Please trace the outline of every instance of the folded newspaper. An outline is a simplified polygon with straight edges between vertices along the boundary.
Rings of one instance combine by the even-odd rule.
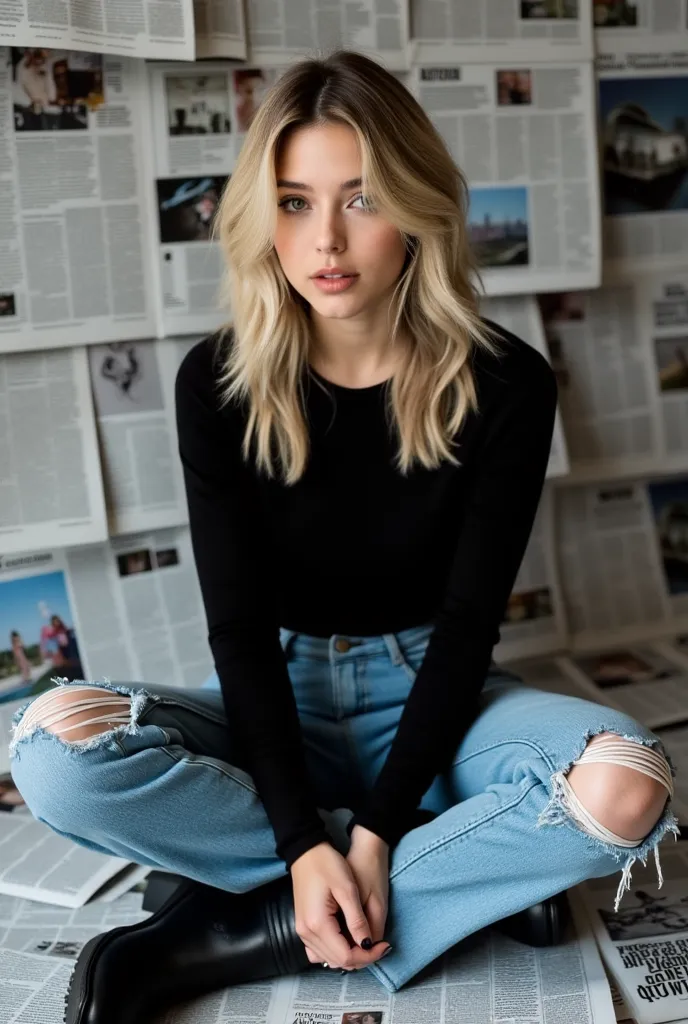
[[[649,861],[647,867],[634,865],[632,888],[624,897],[618,912],[611,911],[616,884],[615,876],[589,880],[577,887],[575,895],[586,908],[604,963],[617,986],[629,1011],[629,1019],[637,1024],[659,1024],[685,1021],[688,1016],[688,853],[681,846],[661,854],[664,883],[659,893],[654,879],[654,864]]]

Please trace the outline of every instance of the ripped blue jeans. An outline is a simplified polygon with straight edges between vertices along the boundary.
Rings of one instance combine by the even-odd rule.
[[[607,731],[664,753],[659,738],[627,715],[586,700],[538,691],[493,664],[482,691],[478,715],[459,744],[451,770],[436,777],[421,802],[438,816],[407,833],[391,853],[389,911],[385,936],[394,950],[382,961],[367,968],[388,991],[396,991],[433,960],[469,934],[589,878],[608,875],[650,855],[667,832],[679,832],[669,801],[651,833],[630,850],[591,836],[573,820],[562,797],[561,778],[595,735]],[[222,697],[213,677],[198,691],[99,682],[94,685],[132,697],[123,723],[75,744],[40,726],[19,730],[28,703],[16,713],[10,750],[12,776],[34,816],[85,847],[154,867],[159,866],[229,891],[244,892],[284,875],[285,863],[274,852],[274,835],[250,775],[237,763],[230,748]],[[302,725],[306,755],[321,814],[335,847],[347,853],[346,827],[353,805],[374,781],[386,757],[433,627],[427,625],[378,636],[317,638],[282,628],[280,633]]]

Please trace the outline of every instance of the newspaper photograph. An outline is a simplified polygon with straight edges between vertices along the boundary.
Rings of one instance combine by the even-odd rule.
[[[264,3],[259,0],[246,0],[249,60],[258,65],[283,65],[313,54],[314,50],[327,51],[339,48],[354,49],[380,61],[390,71],[406,69],[409,65],[409,5],[407,0],[387,0],[383,4],[370,0],[345,0],[327,5],[314,0],[291,0],[278,3]]]
[[[489,0],[479,3],[474,0],[440,0],[431,4],[424,0],[411,0],[412,37],[410,50],[412,63],[484,62],[499,61],[507,54],[510,59],[542,62],[588,60],[593,57],[592,5],[597,0]]]
[[[226,322],[230,311],[220,306],[220,286],[224,266],[218,242],[212,239],[213,220],[224,185],[232,170],[247,131],[266,92],[281,74],[281,68],[237,67],[210,61],[199,64],[150,65],[149,74],[156,201],[157,262],[162,298],[163,334],[210,333]]]
[[[530,658],[563,650],[566,646],[566,628],[563,599],[558,573],[554,529],[554,512],[551,492],[544,492],[526,551],[507,605],[505,617],[500,627],[500,642],[495,646],[494,658],[498,662],[522,658]]]
[[[171,339],[119,342],[88,346],[91,387],[96,413],[109,532],[111,536],[181,525],[189,521],[181,465],[177,450],[174,393],[176,373],[187,351],[198,342],[198,336]]]
[[[3,233],[0,242],[0,353],[137,337],[156,336],[156,306],[145,222],[150,213],[143,160],[144,118],[147,101],[144,62],[75,51],[0,47],[0,141],[5,171],[0,180],[0,201],[3,211]]]
[[[102,541],[108,537],[96,431],[85,347],[0,355],[0,475],[2,499],[0,503],[0,556],[46,546],[61,546]]]
[[[195,25],[195,58],[227,58],[246,60],[248,56],[244,7],[242,0],[193,0],[193,13]]]
[[[24,953],[0,947],[0,998],[6,1024],[52,1024],[63,1019],[65,1002],[73,967],[71,960]]]
[[[551,358],[546,340],[543,322],[539,307],[533,295],[495,298],[485,298],[481,303],[481,314],[529,343],[551,363]],[[560,410],[557,408],[550,458],[546,475],[548,479],[567,475],[570,469],[568,453]]]
[[[600,145],[602,165],[605,260],[616,266],[643,268],[684,261],[688,252],[688,121],[685,113],[688,103],[688,50],[675,50],[666,54],[615,52],[597,58],[599,99]]]
[[[593,0],[593,13],[596,52],[601,54],[614,53],[622,49],[640,58],[659,53],[675,52],[680,49],[688,50],[688,5],[685,0]]]
[[[688,266],[679,265],[659,272],[606,274],[604,287],[596,291],[541,294],[538,298],[543,318],[550,360],[557,375],[561,414],[575,478],[584,480],[587,475],[599,479],[670,472],[685,465],[688,431]]]
[[[135,6],[125,0],[82,0],[78,3],[37,3],[32,0],[16,0],[2,7],[2,35],[4,43],[30,47],[37,43],[52,46],[56,45],[78,51],[92,51],[141,58],[192,60],[194,56],[194,29],[192,0],[167,0],[163,3],[152,0],[141,0]]]
[[[582,487],[569,486],[556,490],[557,540],[563,593],[573,649],[582,651],[658,638],[688,628],[688,579],[684,537],[688,494],[688,477],[649,481],[620,481]]]
[[[661,845],[660,856],[664,883],[658,890],[654,857],[648,858],[647,867],[638,862],[633,865],[630,891],[625,893],[618,912],[612,910],[617,882],[615,876],[592,879],[576,887],[573,898],[584,906],[591,923],[604,963],[615,982],[634,1020],[639,1024],[660,1024],[664,1022],[685,1020],[688,1015],[688,861],[682,844],[675,845],[667,841]]]
[[[412,69],[410,89],[431,119],[467,178],[471,192],[467,226],[480,266],[485,292],[492,296],[599,286],[601,273],[599,176],[595,131],[593,73],[591,64],[537,64],[518,61],[510,55],[503,63],[435,66],[423,65]]]

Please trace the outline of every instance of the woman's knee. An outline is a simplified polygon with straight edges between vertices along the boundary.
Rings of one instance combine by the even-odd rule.
[[[85,741],[100,733],[106,732],[130,721],[131,699],[126,695],[103,688],[79,684],[62,686],[44,692],[34,699],[24,712],[14,731],[13,746],[37,729],[43,729],[58,736],[69,744]]]

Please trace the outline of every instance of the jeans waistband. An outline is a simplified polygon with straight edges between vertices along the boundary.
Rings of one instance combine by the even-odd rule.
[[[366,636],[351,634],[334,634],[329,637],[318,637],[281,627],[280,632],[280,641],[283,649],[287,655],[325,661],[348,661],[363,656],[371,656],[388,653],[394,665],[402,663],[405,649],[417,643],[428,640],[434,629],[434,624],[428,623],[397,632]]]

